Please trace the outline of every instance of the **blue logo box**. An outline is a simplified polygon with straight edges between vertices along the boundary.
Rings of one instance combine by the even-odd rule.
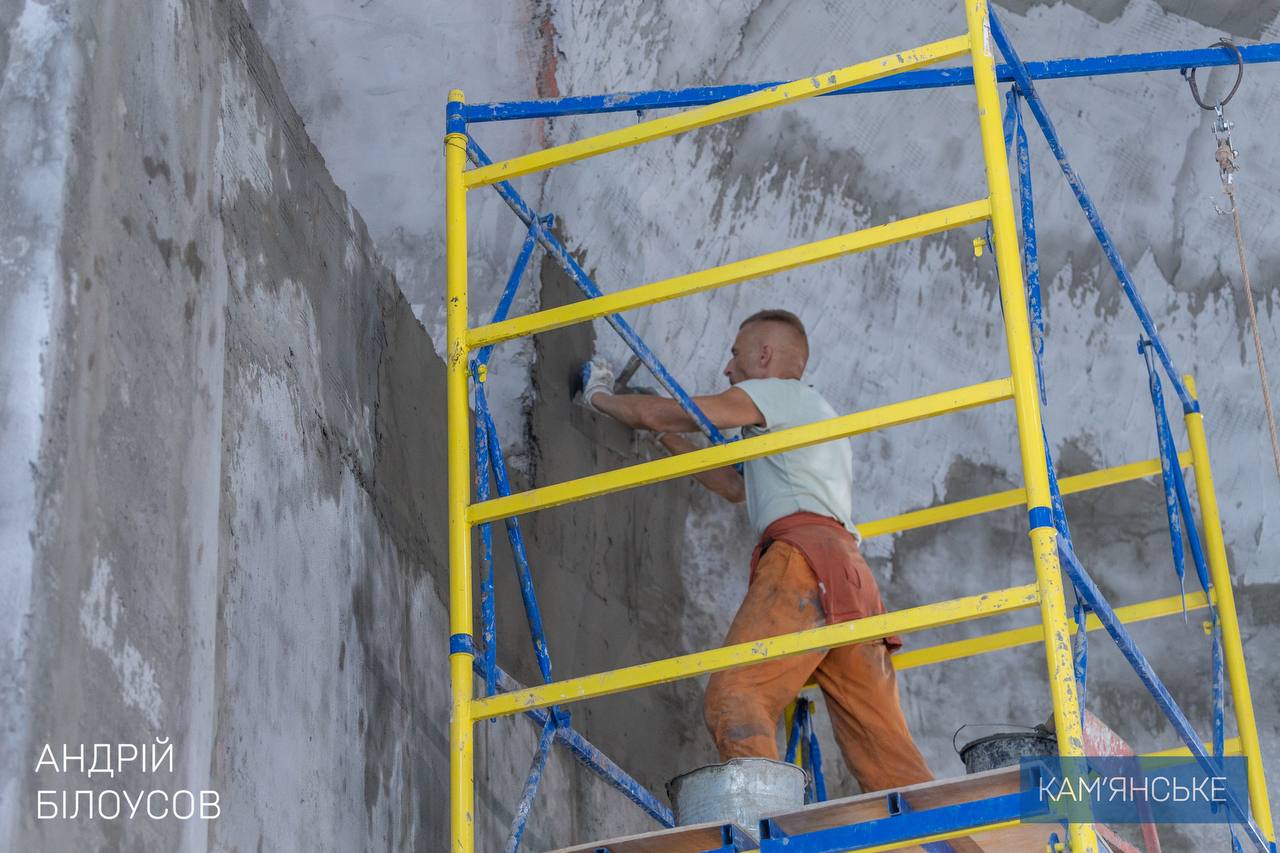
[[[1209,760],[1214,769],[1212,773],[1192,757],[1087,756],[1079,758],[1049,756],[1022,758],[1020,764],[1020,809],[1023,822],[1134,824],[1224,824],[1234,819],[1228,797],[1248,815],[1247,774],[1246,759],[1238,756]]]

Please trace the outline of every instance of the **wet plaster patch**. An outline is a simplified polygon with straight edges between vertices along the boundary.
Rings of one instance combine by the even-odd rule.
[[[110,564],[100,557],[95,563],[89,589],[82,595],[80,611],[80,624],[86,640],[90,646],[106,654],[117,679],[125,702],[139,712],[149,724],[152,730],[158,730],[163,710],[163,703],[154,668],[124,633],[122,603],[119,595],[112,587],[112,576]]]

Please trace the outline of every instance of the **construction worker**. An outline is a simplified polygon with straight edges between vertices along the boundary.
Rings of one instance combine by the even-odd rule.
[[[725,644],[736,644],[883,613],[885,609],[874,578],[858,548],[859,534],[851,520],[852,462],[849,444],[841,439],[746,462],[742,474],[730,466],[693,475],[702,485],[733,503],[746,502],[750,524],[759,539],[752,556],[749,590],[731,625]],[[704,717],[722,760],[738,757],[778,758],[777,725],[785,708],[813,675],[823,691],[840,750],[864,793],[932,780],[933,776],[911,736],[902,712],[891,653],[902,644],[896,636],[870,642],[790,656],[712,674],[704,700]],[[724,371],[731,387],[721,393],[693,398],[698,406],[719,429],[741,428],[746,438],[837,416],[820,393],[801,381],[810,354],[805,327],[795,314],[780,309],[754,313],[741,324]],[[583,368],[583,403],[633,428],[653,431],[673,455],[698,449],[684,434],[698,430],[694,420],[674,400],[649,394],[612,394],[614,378],[607,366],[596,360]]]

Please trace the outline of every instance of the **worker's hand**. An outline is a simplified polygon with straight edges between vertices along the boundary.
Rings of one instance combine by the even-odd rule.
[[[594,411],[601,411],[592,404],[592,397],[600,392],[612,393],[614,388],[615,380],[614,374],[608,363],[598,358],[584,364],[581,370],[582,392],[580,400],[583,404]]]

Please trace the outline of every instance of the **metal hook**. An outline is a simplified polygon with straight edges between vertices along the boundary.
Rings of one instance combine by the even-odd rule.
[[[1222,38],[1209,47],[1222,47],[1234,52],[1237,63],[1237,77],[1229,92],[1215,105],[1208,104],[1201,98],[1196,79],[1196,68],[1182,69],[1183,76],[1187,79],[1194,99],[1199,106],[1206,111],[1217,110],[1220,115],[1221,108],[1232,99],[1241,84],[1244,71],[1244,60],[1243,55],[1238,46],[1230,39]]]

